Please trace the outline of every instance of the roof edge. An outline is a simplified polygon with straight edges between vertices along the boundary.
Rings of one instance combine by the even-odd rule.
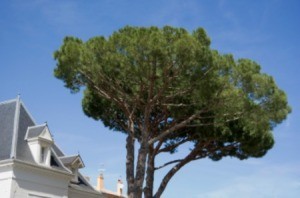
[[[92,189],[84,189],[84,188],[74,184],[69,184],[69,190],[73,190],[75,191],[89,193],[97,195],[103,195],[103,194],[102,192],[95,190],[92,186]]]
[[[68,171],[55,169],[50,167],[45,166],[37,164],[24,161],[16,159],[13,159],[14,166],[15,165],[24,165],[30,167],[39,169],[47,172],[58,173],[60,175],[64,175],[71,178],[72,176],[73,178],[73,174]]]
[[[84,177],[80,171],[78,171],[78,174],[81,179],[91,188],[94,190],[96,189],[92,186],[92,185],[85,177],[85,175]],[[100,191],[95,190],[98,192]]]
[[[25,111],[28,115],[34,124],[34,126],[37,125],[36,121],[35,120],[31,114],[30,111],[29,112],[23,101],[21,100],[20,99],[20,103],[23,107]]]
[[[59,157],[60,158],[65,158],[74,157],[78,157],[80,155],[78,154],[73,154],[75,155],[71,155],[65,156],[67,155]]]
[[[82,165],[81,169],[82,168],[86,167],[85,166],[85,165],[80,155],[81,154],[76,154],[78,155],[73,155],[67,156],[59,157],[60,161],[62,159],[73,157],[75,157],[74,161],[73,159],[72,162],[69,164],[73,165],[78,159]]]
[[[13,131],[12,144],[11,149],[10,158],[16,158],[17,143],[18,135],[19,122],[20,112],[20,97],[18,94],[16,101],[16,106],[13,124]]]
[[[6,159],[4,160],[0,160],[0,168],[4,166],[11,165],[13,164],[13,159]]]

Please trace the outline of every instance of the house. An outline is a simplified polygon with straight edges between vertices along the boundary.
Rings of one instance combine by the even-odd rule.
[[[81,174],[79,170],[84,167],[84,163],[82,159],[78,154],[70,156],[66,156],[55,143],[47,124],[37,124],[33,119],[23,103],[19,97],[16,99],[0,103],[0,198],[22,198],[26,197],[33,198],[99,198],[107,197],[100,191],[95,190]]]

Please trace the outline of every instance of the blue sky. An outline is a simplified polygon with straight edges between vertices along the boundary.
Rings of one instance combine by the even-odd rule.
[[[22,99],[38,124],[47,121],[56,142],[66,154],[73,154],[80,153],[86,166],[82,172],[90,177],[94,185],[100,168],[104,168],[105,186],[113,191],[116,187],[116,180],[121,176],[125,181],[125,136],[119,133],[109,131],[100,123],[87,118],[81,110],[81,94],[73,95],[63,87],[63,83],[53,77],[53,71],[55,64],[53,53],[62,43],[63,38],[68,35],[76,36],[85,40],[97,35],[108,35],[126,25],[143,26],[160,26],[169,25],[186,28],[191,31],[198,27],[204,27],[212,41],[212,48],[217,49],[223,53],[231,53],[238,58],[250,58],[261,64],[263,72],[273,75],[279,87],[287,92],[289,103],[293,109],[287,120],[277,127],[274,131],[276,143],[274,147],[264,158],[241,161],[229,158],[216,162],[201,160],[188,165],[179,172],[170,183],[163,197],[179,198],[180,197],[203,198],[255,197],[259,198],[280,197],[289,198],[300,197],[300,135],[299,130],[300,112],[300,96],[299,92],[300,80],[300,49],[300,0],[255,0],[251,1],[227,0],[168,0],[154,1],[121,0],[117,1],[107,0],[73,1],[63,0],[2,0],[0,8],[0,101],[15,98],[19,92]],[[155,176],[159,180],[161,173]],[[184,154],[180,151],[177,155]]]

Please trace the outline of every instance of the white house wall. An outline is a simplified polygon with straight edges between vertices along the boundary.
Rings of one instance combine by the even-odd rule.
[[[0,197],[3,198],[10,198],[11,196],[11,189],[13,173],[12,169],[12,165],[0,165]]]
[[[23,166],[19,165],[14,168],[13,175],[12,191],[14,192],[14,198],[34,197],[47,198],[68,198],[68,186],[70,178],[69,176],[65,176],[54,172],[50,170],[45,170],[33,167],[27,166]]]
[[[29,144],[30,150],[36,163],[40,163],[41,147],[38,141],[33,141],[29,142]]]

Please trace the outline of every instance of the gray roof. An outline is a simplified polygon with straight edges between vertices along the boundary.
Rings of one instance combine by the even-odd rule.
[[[52,148],[58,157],[60,157],[64,156],[64,154],[59,147],[55,144],[54,145],[53,143]]]
[[[30,151],[29,144],[28,146],[27,141],[24,140],[28,127],[36,125],[35,124],[29,113],[26,109],[22,102],[19,101],[20,105],[20,106],[17,112],[19,115],[17,116],[19,116],[17,120],[18,121],[17,126],[18,130],[16,135],[15,133],[15,135],[17,139],[16,145],[14,145],[14,146],[16,150],[16,154],[15,158],[26,161],[29,161],[34,162],[33,156],[32,155]],[[18,105],[17,103],[17,107],[18,109]]]
[[[46,124],[37,126],[30,127],[28,128],[27,135],[26,139],[34,138],[40,136],[46,127]]]
[[[8,159],[11,158],[11,152],[13,136],[14,124],[14,120],[16,109],[16,102],[15,100],[13,101],[9,101],[1,103],[0,104],[0,160]]]
[[[27,131],[28,127],[36,125],[22,102],[17,97],[17,99],[4,102],[0,103],[0,160],[11,159],[13,158],[22,160],[32,162],[34,161],[30,151],[27,142],[23,140]]]

